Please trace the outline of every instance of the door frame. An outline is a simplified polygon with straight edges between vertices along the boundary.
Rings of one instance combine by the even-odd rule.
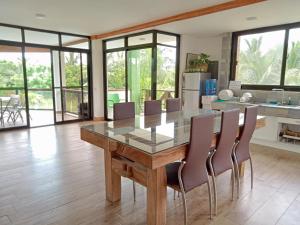
[[[176,49],[175,74],[175,97],[177,98],[179,95],[179,75],[180,53],[180,35],[173,33],[163,31],[155,30],[150,30],[131,34],[112,38],[103,40],[102,42],[103,70],[103,86],[104,92],[103,96],[104,102],[104,114],[105,120],[112,120],[108,118],[107,93],[108,90],[107,85],[107,62],[106,55],[107,53],[125,51],[125,80],[126,102],[128,102],[128,67],[127,69],[128,63],[128,51],[133,50],[143,49],[150,48],[152,49],[152,58],[151,81],[151,97],[154,101],[156,99],[157,87],[157,46],[171,47]],[[153,39],[151,43],[143,44],[132,46],[128,46],[128,38],[145,34],[152,34]],[[172,36],[176,37],[176,42],[177,42],[176,46],[167,45],[165,44],[157,43],[157,34],[163,34]],[[115,48],[111,49],[106,49],[106,42],[114,40],[123,39],[124,39],[124,47]]]
[[[0,132],[10,130],[30,128],[29,106],[28,97],[28,90],[27,75],[25,53],[25,47],[41,48],[45,48],[50,50],[51,54],[51,69],[52,81],[54,83],[53,64],[53,51],[58,51],[59,54],[64,51],[69,52],[77,52],[81,54],[84,53],[87,55],[87,64],[88,96],[89,120],[93,118],[93,99],[92,95],[93,91],[92,76],[92,48],[91,39],[89,36],[71,33],[54,31],[50,30],[40,29],[15,25],[0,23],[0,26],[11,28],[14,28],[20,30],[21,36],[21,41],[0,40],[0,45],[4,45],[18,47],[21,49],[22,59],[21,58],[22,64],[24,87],[21,89],[24,90],[25,99],[25,103],[26,121],[27,124],[23,126],[12,127],[8,127],[0,128]],[[25,39],[25,31],[35,31],[45,33],[52,33],[58,35],[59,43],[58,45],[35,44],[26,42]],[[62,36],[64,35],[86,38],[88,42],[89,49],[70,47],[66,47],[62,45]],[[54,125],[58,124],[62,124],[83,121],[82,119],[78,119],[74,120],[58,122],[56,118],[55,95],[54,91],[55,89],[52,82],[52,88],[53,103],[54,121]],[[50,125],[35,126],[35,127],[52,126]],[[81,85],[81,89],[85,89],[83,85]]]

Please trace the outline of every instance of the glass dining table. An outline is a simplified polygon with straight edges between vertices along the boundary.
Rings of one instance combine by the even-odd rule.
[[[167,188],[165,168],[166,165],[175,161],[184,159],[188,150],[190,131],[190,122],[192,116],[211,114],[215,114],[214,133],[211,146],[215,146],[221,123],[221,114],[219,111],[199,109],[195,111],[189,112],[180,111],[149,116],[137,116],[132,119],[104,122],[95,124],[87,125],[81,127],[81,139],[99,147],[104,150],[105,183],[106,187],[106,199],[111,202],[118,202],[121,198],[121,176],[126,177],[146,187],[147,189],[147,225],[162,225],[166,224],[166,208]],[[265,120],[263,116],[258,116],[256,128],[265,126]],[[244,114],[240,113],[239,123],[242,128],[244,121]]]

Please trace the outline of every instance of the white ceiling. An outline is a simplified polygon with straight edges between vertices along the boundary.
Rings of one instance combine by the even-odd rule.
[[[196,9],[214,5],[230,1],[228,0],[85,0],[0,0],[0,22],[45,29],[89,35],[103,33],[130,26],[156,19]],[[34,18],[37,13],[45,14],[46,18],[42,20]]]
[[[157,19],[196,9],[214,5],[230,1],[228,0],[89,0],[87,1],[79,0],[0,0],[0,23],[5,23],[32,27],[65,32],[90,35],[103,33]],[[216,36],[223,33],[273,25],[295,22],[300,22],[300,0],[268,0],[268,1],[203,16],[182,21],[175,22],[155,27],[156,29],[168,31],[180,34],[187,34],[202,37],[207,37]],[[35,18],[36,13],[46,14],[46,18],[42,20]],[[251,17],[256,16],[257,20],[247,22],[246,17]]]
[[[234,9],[224,11],[190,19],[167,24],[156,27],[158,29],[181,34],[187,34],[202,37],[210,37],[219,35],[226,32],[231,32],[255,28],[276,25],[296,22],[300,22],[300,15],[299,11],[300,7],[300,0],[268,0],[268,1]],[[246,17],[257,17],[257,19],[252,21],[247,21]]]

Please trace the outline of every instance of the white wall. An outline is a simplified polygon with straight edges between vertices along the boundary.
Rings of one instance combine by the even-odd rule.
[[[186,59],[187,53],[196,53],[194,54],[205,53],[209,55],[210,55],[210,60],[216,60],[220,61],[221,60],[222,48],[222,36],[205,38],[200,38],[188,35],[181,35],[180,52],[180,79],[179,89],[180,87],[179,93],[181,93],[181,77],[183,72],[184,72],[186,64]]]
[[[93,68],[92,66],[93,78],[93,90],[94,114],[94,118],[97,117],[104,117],[104,101],[103,97],[104,93],[103,84],[103,59],[102,40],[93,40],[92,43],[92,60]]]

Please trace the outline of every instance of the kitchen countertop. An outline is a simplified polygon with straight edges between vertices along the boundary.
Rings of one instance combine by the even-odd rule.
[[[283,105],[277,104],[248,102],[241,102],[230,100],[232,101],[226,101],[220,102],[222,101],[213,102],[212,104],[212,108],[215,109],[221,109],[240,108],[242,111],[244,107],[252,105],[258,105],[259,107],[259,114],[269,116],[273,116],[291,118],[299,119],[300,117],[300,105]]]

